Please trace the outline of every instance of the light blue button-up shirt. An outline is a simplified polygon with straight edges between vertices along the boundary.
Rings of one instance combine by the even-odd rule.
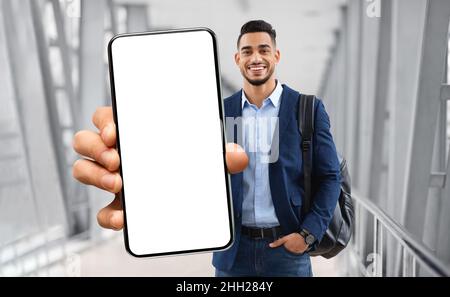
[[[277,80],[277,86],[270,96],[264,100],[261,109],[249,102],[243,90],[242,93],[242,105],[243,133],[243,138],[244,148],[249,158],[249,163],[243,174],[243,196],[242,225],[250,227],[258,227],[263,228],[278,226],[279,224],[275,211],[272,199],[269,181],[269,163],[266,156],[270,153],[270,148],[272,144],[272,140],[278,119],[279,108],[283,89],[280,83]]]

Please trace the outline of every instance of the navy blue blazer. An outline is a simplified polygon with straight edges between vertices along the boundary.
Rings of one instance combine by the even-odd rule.
[[[299,215],[304,193],[303,170],[301,148],[301,136],[298,123],[299,93],[283,84],[279,114],[279,155],[277,161],[269,164],[269,174],[271,193],[276,214],[284,234],[298,232],[303,228],[311,232],[318,240],[322,238],[330,222],[336,206],[340,191],[340,178],[338,157],[330,130],[330,122],[324,106],[321,100],[316,100],[315,109],[315,129],[313,139],[313,165],[312,174],[314,183],[313,188],[313,203],[310,212],[303,217]],[[235,242],[228,250],[213,253],[213,265],[220,270],[230,270],[234,262],[239,244],[241,234],[243,193],[242,188],[243,173],[231,175],[231,182],[233,203],[235,234]],[[241,90],[224,100],[224,109],[226,118],[242,117]],[[237,142],[237,125],[234,130],[234,142]],[[233,138],[228,137],[229,142]]]

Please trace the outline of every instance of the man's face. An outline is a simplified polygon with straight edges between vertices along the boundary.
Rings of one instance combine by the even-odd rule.
[[[238,51],[235,55],[235,61],[245,79],[251,84],[257,86],[264,84],[274,73],[276,65],[279,61],[280,57],[280,52],[275,47],[269,34],[265,32],[255,32],[253,33],[247,33],[242,36],[239,45]]]

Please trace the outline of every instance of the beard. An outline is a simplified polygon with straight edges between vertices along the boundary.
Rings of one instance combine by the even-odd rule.
[[[262,85],[268,81],[273,74],[274,72],[274,68],[271,68],[265,77],[264,77],[260,79],[251,79],[246,75],[245,70],[241,70],[241,73],[246,80],[252,85],[254,86],[258,86]]]

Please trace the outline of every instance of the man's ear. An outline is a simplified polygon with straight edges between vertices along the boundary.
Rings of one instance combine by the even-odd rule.
[[[280,51],[277,49],[276,48],[275,55],[276,63],[278,63],[280,61],[281,55]]]
[[[237,52],[236,52],[234,57],[235,59],[236,66],[237,65],[239,65],[240,58],[240,54]]]

